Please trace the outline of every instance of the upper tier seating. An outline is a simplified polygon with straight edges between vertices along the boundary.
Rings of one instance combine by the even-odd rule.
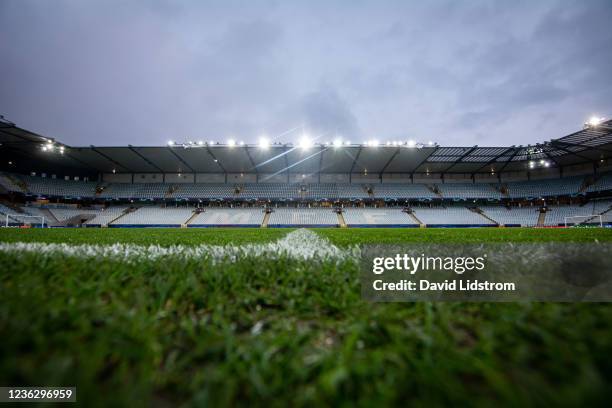
[[[196,199],[200,198],[207,199],[231,199],[236,197],[235,190],[236,190],[236,186],[232,184],[218,183],[202,183],[194,184],[191,183],[187,184],[179,184],[175,185],[176,190],[171,195],[171,197],[180,198],[187,198]]]
[[[555,179],[550,179],[515,182],[508,183],[508,193],[511,198],[536,198],[549,196],[572,195],[578,194],[583,182],[584,177],[567,177],[569,178]]]
[[[460,183],[456,184],[436,184],[443,198],[462,199],[499,199],[503,198],[502,193],[496,189],[493,185],[481,183],[483,184]]]
[[[235,209],[229,208],[205,208],[204,212],[200,213],[189,222],[189,225],[242,225],[259,226],[262,224],[264,217],[264,213],[263,208],[239,208]]]
[[[345,208],[343,211],[343,216],[347,225],[419,225],[407,213],[403,212],[401,208]]]
[[[386,184],[377,184],[373,185],[374,195],[376,198],[401,199],[405,199],[409,198],[414,199],[430,199],[439,198],[439,196],[428,188],[427,185],[421,184],[399,184],[390,183]]]
[[[163,198],[167,195],[170,185],[161,183],[145,183],[131,184],[111,183],[105,187],[99,197],[103,198],[122,199],[159,199]]]
[[[331,183],[322,183],[320,184],[309,184],[306,189],[305,197],[311,199],[337,199],[339,196],[338,185]]]
[[[427,184],[395,183],[371,183],[372,197],[363,184],[333,183],[290,184],[284,183],[247,183],[243,184],[223,183],[182,183],[176,184],[154,183],[108,183],[99,185],[93,182],[46,178],[3,173],[0,177],[0,185],[6,190],[48,197],[94,198],[109,199],[187,199],[228,200],[232,199],[293,200],[308,199],[315,200],[328,199],[332,200],[339,199],[350,200],[367,199],[426,200],[442,198],[451,199],[499,199],[505,197],[494,184],[463,183],[434,184],[439,194],[432,191]],[[506,184],[509,198],[534,198],[565,195],[578,195],[583,185],[584,177],[576,176],[559,179],[552,179],[512,182]],[[612,189],[612,173],[602,174],[594,184],[585,189],[585,192],[594,192]],[[98,187],[103,188],[99,195],[95,193]]]
[[[341,184],[337,184],[338,193],[338,197],[344,199],[362,199],[369,198],[369,194],[366,191],[363,185],[357,184],[339,183]]]
[[[327,225],[338,225],[338,216],[332,209],[322,208],[275,208],[271,214],[268,224],[272,226],[275,225],[302,225],[306,226]]]
[[[25,192],[19,184],[19,179],[16,175],[10,174],[0,173],[0,186],[4,187],[8,191],[21,192]]]
[[[53,196],[79,198],[93,197],[94,196],[97,183],[81,181],[57,179],[29,176],[20,176],[20,179],[26,183],[28,193],[40,196]]]
[[[441,207],[429,208],[413,207],[414,214],[420,221],[427,225],[494,225],[494,223],[481,215],[472,211],[465,207],[460,207],[450,206],[448,207]]]
[[[603,191],[612,190],[612,173],[607,173],[600,176],[596,181],[596,182],[589,186],[585,191],[590,192]]]
[[[242,190],[238,196],[239,198],[256,199],[300,199],[300,184],[268,183],[245,183]]]

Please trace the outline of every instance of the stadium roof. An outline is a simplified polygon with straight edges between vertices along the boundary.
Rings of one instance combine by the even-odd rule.
[[[103,173],[251,173],[267,174],[359,173],[375,174],[422,173],[479,173],[515,171],[543,167],[560,167],[583,163],[593,163],[612,156],[612,119],[595,124],[585,124],[584,129],[564,137],[547,142],[526,146],[494,147],[447,147],[435,145],[388,145],[371,146],[356,144],[337,146],[316,144],[306,149],[289,144],[272,144],[265,148],[256,145],[198,144],[163,146],[67,146],[55,140],[23,129],[3,119],[0,123],[0,150],[3,170],[21,172],[39,171]]]

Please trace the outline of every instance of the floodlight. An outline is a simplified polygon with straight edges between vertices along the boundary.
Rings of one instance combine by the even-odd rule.
[[[391,144],[390,140],[389,142],[388,140],[386,143],[387,146],[390,146]]]
[[[47,151],[48,149],[48,147],[47,146],[43,146],[42,149],[43,151]]]
[[[592,126],[597,126],[602,123],[605,119],[599,117],[593,116],[588,120],[587,125]]]
[[[335,139],[333,142],[334,147],[341,147],[342,145],[342,140],[340,139]]]
[[[303,149],[307,149],[311,147],[313,143],[311,139],[309,137],[305,136],[304,136],[300,139],[299,143],[299,147]]]
[[[236,143],[233,139],[229,139],[228,141],[228,145],[231,147],[235,146],[236,144]]]
[[[540,164],[543,165],[545,164],[545,160],[541,159],[543,160],[540,160]]]
[[[245,144],[245,142],[244,141],[240,141],[239,144],[240,146],[244,146]]]
[[[169,146],[172,146],[176,143],[174,141],[170,140],[167,142],[168,147]]]
[[[370,146],[375,147],[377,147],[379,144],[378,140],[373,140],[371,141],[370,142]]]
[[[269,142],[267,138],[263,137],[262,136],[259,140],[259,147],[263,149],[267,149],[269,146]]]
[[[346,142],[345,140],[345,145],[350,145],[351,143],[351,142],[347,140]]]
[[[407,144],[409,148],[410,147],[415,147],[416,143],[414,140],[408,140]]]
[[[550,163],[549,162],[545,162],[544,165],[545,167],[549,167]]]

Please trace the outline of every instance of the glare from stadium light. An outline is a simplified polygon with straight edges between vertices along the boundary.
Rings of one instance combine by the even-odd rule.
[[[545,161],[544,160],[540,160],[540,164],[543,165],[545,164]]]
[[[407,146],[411,148],[416,146],[416,142],[413,140],[408,140],[407,145]]]
[[[47,146],[43,146],[42,149],[43,151],[47,151],[48,149],[48,147]]]
[[[342,146],[342,140],[340,139],[335,139],[333,142],[333,146],[337,148]]]
[[[53,142],[50,138],[49,140],[48,138],[47,143],[52,144]]]
[[[549,167],[550,165],[550,164],[547,160],[544,164],[545,167]]]
[[[204,145],[204,142],[200,140],[200,141],[197,142],[197,144],[201,146]]]
[[[367,142],[366,141],[366,146],[373,147],[377,147],[379,145],[379,141],[377,140],[371,140]]]
[[[244,146],[245,144],[245,142],[244,141],[240,141],[239,144],[240,146]]]
[[[170,140],[167,142],[168,147],[169,146],[172,146],[176,143],[174,141]]]
[[[236,143],[235,140],[231,139],[229,139],[228,142],[228,146],[233,147],[237,144]]]
[[[606,118],[596,117],[598,116],[593,116],[588,120],[587,125],[594,127],[597,126],[602,123],[605,119]]]
[[[386,144],[386,146],[391,146],[391,142],[389,141],[387,141]]]
[[[535,166],[535,162],[531,161],[529,163],[529,168],[534,168]]]
[[[299,147],[302,149],[306,150],[313,146],[313,143],[311,139],[307,136],[303,136],[300,140],[299,143]]]
[[[267,149],[269,146],[269,142],[267,138],[263,137],[262,136],[259,140],[259,147],[262,149]]]
[[[428,144],[428,146],[433,146],[434,142],[433,144],[433,141],[429,141]]]
[[[112,173],[115,174],[116,173],[116,169],[112,169]]]

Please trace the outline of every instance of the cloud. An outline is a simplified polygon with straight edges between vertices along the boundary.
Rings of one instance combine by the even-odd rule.
[[[253,141],[264,131],[275,135],[304,123],[316,133],[338,132],[355,141],[365,135],[383,140],[413,138],[454,145],[531,143],[573,132],[590,114],[612,115],[611,47],[612,3],[606,0],[583,2],[572,0],[473,2],[438,1],[416,2],[299,3],[271,1],[179,2],[53,1],[0,1],[0,105],[5,116],[17,124],[75,145],[104,144],[162,144],[168,139],[221,139],[231,137]]]

